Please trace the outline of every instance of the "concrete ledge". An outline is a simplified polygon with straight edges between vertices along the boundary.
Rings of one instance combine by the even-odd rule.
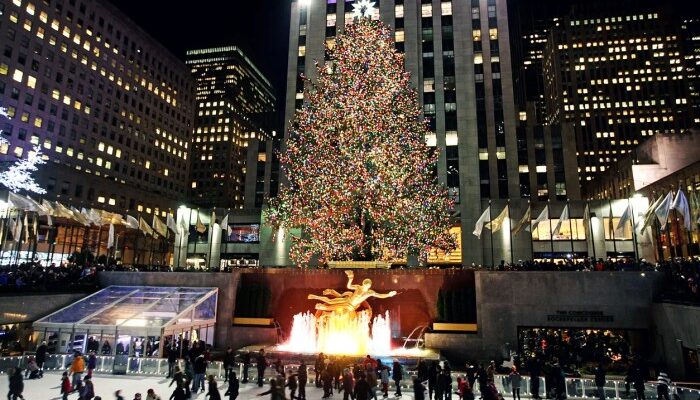
[[[327,266],[331,269],[388,269],[391,267],[391,263],[379,261],[329,261]]]

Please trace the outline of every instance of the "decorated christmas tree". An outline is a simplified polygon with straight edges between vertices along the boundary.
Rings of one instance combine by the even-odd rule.
[[[321,262],[347,260],[387,260],[404,259],[411,254],[425,259],[429,250],[438,248],[448,252],[454,248],[454,238],[449,234],[451,202],[444,187],[437,183],[434,172],[437,155],[426,146],[425,137],[428,131],[415,90],[410,87],[410,76],[404,69],[404,56],[395,50],[391,30],[378,21],[362,16],[337,37],[334,46],[327,48],[330,60],[323,65],[317,63],[318,77],[314,82],[309,81],[304,96],[307,102],[297,113],[290,129],[286,150],[281,159],[288,183],[282,187],[277,198],[271,200],[265,221],[274,228],[302,228],[302,237],[294,237],[290,256],[294,262],[303,265],[316,255]]]

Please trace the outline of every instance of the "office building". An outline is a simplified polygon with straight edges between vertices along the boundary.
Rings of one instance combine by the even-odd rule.
[[[193,140],[190,190],[193,203],[206,208],[218,207],[225,208],[261,208],[265,198],[276,191],[278,164],[273,168],[273,159],[278,146],[278,139],[274,130],[274,110],[275,98],[270,83],[252,62],[235,46],[191,50],[187,52],[187,63],[197,82],[195,127]]]
[[[187,192],[189,142],[193,115],[193,82],[185,65],[107,1],[39,1],[13,0],[0,3],[0,31],[3,38],[0,57],[0,106],[7,107],[11,120],[0,121],[4,136],[11,144],[0,149],[0,156],[6,163],[25,156],[39,145],[48,164],[40,167],[36,179],[47,191],[46,198],[79,207],[93,207],[123,213],[164,216],[168,210],[176,208]]]
[[[632,13],[612,6],[588,14],[585,9],[560,19],[558,25],[551,28],[544,54],[543,71],[545,79],[546,124],[571,124],[576,142],[579,178],[583,182],[593,180],[597,174],[604,172],[646,139],[660,133],[679,134],[691,125],[689,99],[680,39],[672,19],[654,11]]]

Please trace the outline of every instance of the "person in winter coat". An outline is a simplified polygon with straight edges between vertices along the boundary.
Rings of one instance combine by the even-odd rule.
[[[322,398],[328,398],[332,396],[333,392],[333,387],[332,385],[333,381],[333,377],[331,369],[326,367],[323,371],[321,375],[321,379],[323,388],[323,393],[324,393]]]
[[[95,396],[94,387],[90,376],[86,376],[84,379],[84,384],[81,388],[79,392],[79,400],[90,400],[94,398]]]
[[[377,400],[377,396],[378,382],[377,375],[375,369],[372,367],[366,371],[365,376],[366,380],[370,387],[370,398],[374,400]]]
[[[228,382],[229,384],[228,388],[224,395],[229,396],[229,400],[233,400],[237,398],[239,394],[239,381],[236,375],[235,371],[232,370],[229,376]]]
[[[354,378],[352,373],[348,367],[343,370],[342,381],[342,389],[344,392],[343,396],[343,400],[347,400],[350,399],[354,400]]]
[[[121,394],[121,390],[117,390],[115,393],[115,400],[124,400],[124,398]]]
[[[189,397],[186,393],[184,387],[179,386],[175,388],[169,399],[170,400],[185,400],[189,399]]]
[[[265,355],[264,349],[260,349],[260,350],[256,358],[257,368],[257,381],[258,387],[262,387],[263,385],[264,374],[266,369],[268,365]]]
[[[515,367],[513,367],[511,372],[509,375],[512,391],[513,396],[513,400],[520,400],[520,388],[522,379],[521,376]],[[600,400],[605,400],[604,398]]]
[[[418,377],[417,377],[413,379],[413,386],[414,400],[425,400],[425,388],[424,386]]]
[[[88,356],[87,365],[87,371],[88,369],[87,375],[88,377],[92,377],[93,370],[96,368],[96,360],[97,362],[96,356],[94,352],[90,352]]]
[[[42,341],[42,342],[38,347],[36,351],[36,361],[39,368],[39,377],[43,377],[43,371],[45,360],[46,362],[47,346],[46,341]]]
[[[394,360],[392,367],[392,379],[395,383],[396,387],[396,391],[395,395],[397,396],[401,396],[402,395],[401,390],[401,381],[403,378],[403,372],[402,367],[398,360]]]
[[[369,398],[371,388],[364,376],[360,374],[359,378],[354,386],[354,396],[355,400],[368,400]]]
[[[204,385],[207,363],[203,355],[199,354],[195,360],[193,365],[194,377],[192,388],[192,393],[196,393],[200,390],[203,392],[205,389],[205,383]]]
[[[159,396],[155,393],[154,389],[148,389],[147,393],[146,400],[162,400],[160,396]]]
[[[68,399],[68,395],[72,392],[72,388],[70,380],[68,376],[68,372],[63,372],[63,373],[60,386],[61,390],[60,392],[62,396],[62,400],[66,400]]]
[[[221,400],[220,392],[219,391],[217,385],[217,383],[213,375],[209,375],[208,378],[208,391],[206,395],[205,396],[205,400],[208,396],[210,400]]]
[[[29,356],[27,363],[27,368],[24,375],[25,379],[37,379],[39,376],[39,368],[34,357],[33,356]]]
[[[8,371],[9,383],[9,391],[7,397],[8,400],[24,399],[23,395],[22,395],[24,387],[22,372],[23,371],[19,368],[15,369],[11,369]]]
[[[298,400],[306,400],[306,386],[308,378],[308,370],[306,364],[302,361],[298,369],[298,381],[299,389]]]
[[[597,388],[597,392],[599,400],[605,400],[605,391],[604,387],[606,382],[606,376],[604,367],[602,363],[600,363],[594,372],[594,378],[595,384]]]
[[[228,347],[225,354],[223,358],[224,376],[225,378],[224,383],[228,382],[228,378],[230,374],[234,367],[235,361],[235,354],[230,346]]]
[[[670,400],[669,395],[669,390],[671,385],[671,381],[666,373],[662,371],[659,375],[657,381],[657,390],[658,400]]]
[[[172,346],[167,349],[168,370],[168,374],[166,378],[172,378],[175,372],[175,367],[177,363],[178,355],[179,355],[175,346]]]
[[[275,379],[271,379],[270,382],[270,389],[262,393],[260,393],[256,396],[263,396],[269,394],[270,394],[270,400],[284,400],[284,396],[281,395],[278,386],[277,382]]]
[[[74,391],[79,389],[82,385],[82,375],[85,369],[85,363],[84,359],[80,353],[76,353],[70,368],[69,370],[72,375],[72,387]]]
[[[243,368],[243,375],[241,383],[248,383],[249,379],[248,381],[249,370],[251,363],[251,355],[249,351],[248,351],[243,354],[242,358]]]
[[[428,369],[428,399],[431,400],[433,399],[433,393],[435,389],[437,383],[437,379],[440,372],[441,367],[439,365],[437,361],[433,361]]]
[[[382,385],[383,397],[386,398],[388,397],[389,379],[389,369],[387,366],[383,366],[380,371],[380,380]]]

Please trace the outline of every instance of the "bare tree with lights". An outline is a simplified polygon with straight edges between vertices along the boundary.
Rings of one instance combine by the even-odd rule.
[[[33,175],[38,169],[37,165],[45,164],[45,161],[43,160],[41,150],[39,146],[34,146],[33,151],[29,152],[27,158],[21,159],[16,161],[7,169],[0,172],[0,183],[12,192],[18,192],[22,190],[39,194],[45,194],[46,190],[40,186],[34,179]],[[0,136],[0,146],[9,146],[10,144],[4,137]],[[6,108],[0,108],[0,115],[10,119]]]

